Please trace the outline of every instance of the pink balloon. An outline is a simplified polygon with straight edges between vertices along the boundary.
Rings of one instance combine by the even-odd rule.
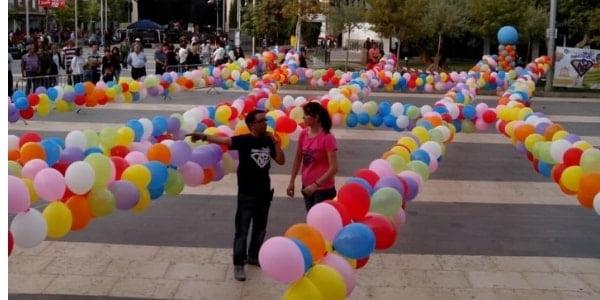
[[[406,170],[399,173],[398,174],[399,176],[412,177],[410,178],[416,181],[414,182],[417,182],[419,186],[419,189],[421,189],[423,182],[423,181],[420,175],[414,171]]]
[[[350,265],[347,260],[340,256],[331,252],[324,256],[320,262],[322,264],[327,265],[335,269],[343,278],[346,284],[346,296],[349,296],[352,292],[356,285],[356,274],[354,269]]]
[[[259,263],[264,274],[268,277],[279,282],[288,284],[299,280],[304,274],[305,269],[303,256],[299,247],[290,239],[283,237],[274,237],[267,240],[262,246],[259,252]]]
[[[397,234],[399,234],[402,230],[403,229],[406,222],[406,215],[405,211],[401,208],[399,208],[394,218],[393,222],[396,227],[397,231]]]
[[[132,151],[127,154],[124,159],[131,165],[138,164],[143,164],[148,162],[148,160],[146,156],[143,152],[137,151]]]
[[[38,196],[42,199],[48,202],[52,202],[61,199],[65,191],[66,187],[65,180],[63,176],[60,172],[55,169],[51,168],[47,168],[38,172],[33,181],[34,188]]]
[[[369,169],[376,173],[380,178],[382,178],[388,176],[394,176],[396,175],[393,169],[388,161],[383,159],[377,159],[373,161],[372,161],[370,165],[369,164]]]
[[[475,128],[476,126],[477,131],[485,131],[488,127],[488,123],[485,122],[482,118],[478,118],[475,123]]]
[[[185,185],[193,187],[201,185],[204,179],[204,171],[201,166],[194,162],[189,161],[179,168],[182,175]]]
[[[307,215],[307,224],[317,229],[323,236],[327,240],[331,242],[335,237],[338,232],[343,228],[343,222],[341,217],[339,213],[335,207],[326,203],[318,203],[312,207],[309,211]]]
[[[428,167],[428,168],[431,174],[437,170],[439,164],[437,160],[435,159],[431,159],[429,164]]]
[[[8,209],[9,213],[15,214],[26,211],[30,206],[30,196],[28,188],[24,182],[20,178],[10,175],[8,177]]]
[[[38,159],[32,159],[25,164],[22,169],[22,177],[24,177],[32,180],[34,179],[36,174],[43,169],[48,168],[48,164],[44,160]]]

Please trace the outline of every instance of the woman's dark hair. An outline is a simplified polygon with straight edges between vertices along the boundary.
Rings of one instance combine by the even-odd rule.
[[[253,110],[246,115],[245,120],[245,121],[247,125],[248,126],[253,123],[254,123],[256,119],[256,115],[258,114],[265,113],[265,111],[261,110]]]
[[[329,114],[321,104],[317,102],[309,102],[303,106],[304,114],[313,117],[317,118],[323,129],[325,133],[330,133],[331,128],[332,126],[332,122],[331,118]]]

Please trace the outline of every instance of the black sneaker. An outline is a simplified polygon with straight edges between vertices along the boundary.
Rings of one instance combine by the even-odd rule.
[[[250,265],[256,266],[260,268],[260,264],[258,259],[249,258],[247,262]]]
[[[245,271],[244,270],[244,266],[234,266],[234,278],[239,281],[245,281],[246,279]]]

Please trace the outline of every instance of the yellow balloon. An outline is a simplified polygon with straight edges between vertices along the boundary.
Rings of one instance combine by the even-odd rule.
[[[345,299],[346,293],[346,285],[344,280],[342,276],[333,268],[327,265],[321,264],[316,264],[307,272],[306,277],[312,282],[322,295],[323,299],[340,300]]]
[[[109,150],[114,146],[116,142],[117,132],[114,128],[107,127],[102,129],[99,135],[99,140],[104,149],[108,149]]]
[[[234,135],[238,135],[249,134],[250,132],[249,128],[247,126],[244,121],[241,121],[236,124],[236,127],[234,131]]]
[[[332,115],[338,112],[338,111],[340,107],[340,102],[337,100],[330,100],[327,105],[327,108],[328,112]]]
[[[38,196],[34,188],[32,180],[28,178],[21,178],[26,185],[28,189],[30,197],[30,204],[33,204],[37,202],[38,198]]]
[[[406,145],[403,146],[394,146],[390,151],[400,156],[405,162],[410,160],[410,154],[409,150],[406,149]]]
[[[286,149],[289,144],[289,142],[290,140],[288,135],[286,134],[281,134],[280,132],[279,136],[281,144],[281,148],[284,149]]]
[[[300,107],[294,107],[290,112],[289,117],[298,123],[303,122],[304,113],[302,108]]]
[[[147,210],[150,205],[151,201],[149,192],[146,188],[142,189],[138,188],[139,194],[139,200],[137,204],[131,209],[134,213],[141,213]]]
[[[554,141],[558,140],[563,139],[570,134],[568,132],[564,130],[560,130],[555,133],[554,134],[552,137],[552,141]]]
[[[386,159],[391,165],[395,173],[399,173],[407,169],[406,161],[401,155],[397,154],[393,154],[389,156]]]
[[[69,111],[69,103],[61,99],[59,100],[57,100],[55,106],[56,104],[56,110],[59,112],[65,112]]]
[[[224,153],[222,157],[223,166],[223,170],[224,170],[226,174],[229,173],[233,173],[235,170],[235,162],[229,153],[227,152],[228,153]]]
[[[117,131],[116,141],[116,145],[120,145],[127,146],[133,143],[135,135],[134,130],[129,127],[124,126],[124,127],[119,128]]]
[[[146,190],[148,185],[151,180],[151,174],[149,170],[145,166],[138,164],[139,165],[134,165],[127,167],[122,174],[121,179],[130,181],[137,187],[140,189]]]
[[[140,82],[135,81],[131,81],[129,84],[129,91],[133,92],[137,92],[139,91],[141,87],[139,83]]]
[[[46,103],[42,103],[40,102],[36,109],[37,112],[39,116],[43,117],[46,116],[50,113],[51,108],[50,104]]]
[[[574,143],[573,146],[582,150],[583,151],[587,150],[588,149],[593,147],[593,145],[586,141],[582,140],[581,140]]]
[[[405,146],[411,151],[409,152],[414,152],[418,147],[418,145],[416,141],[413,138],[404,136],[406,137],[401,137],[397,142],[397,144]]]
[[[545,137],[539,134],[536,133],[528,135],[524,142],[525,147],[529,152],[533,152],[534,147],[538,142],[542,142],[545,141]]]
[[[95,179],[93,187],[98,188],[106,187],[109,181],[113,179],[115,171],[111,161],[107,156],[96,153],[92,153],[83,160],[88,163],[93,169],[95,173]]]
[[[205,129],[203,133],[207,135],[213,135],[219,133],[219,129],[215,127],[209,127]]]
[[[349,99],[345,98],[343,98],[340,102],[339,107],[342,112],[346,115],[351,111],[352,105],[351,101]]]
[[[426,128],[425,128],[421,126],[416,126],[418,127],[413,128],[412,133],[418,138],[420,143],[422,144],[428,141],[429,139],[429,133]]]
[[[63,202],[59,201],[55,201],[50,204],[45,208],[43,212],[43,216],[46,221],[47,225],[47,236],[51,238],[60,238],[66,235],[70,230],[72,225],[73,219],[72,214],[70,210]]]
[[[570,190],[576,192],[580,191],[580,181],[583,174],[583,169],[579,166],[571,166],[566,168],[561,175],[560,179],[560,183]]]
[[[299,280],[291,285],[286,291],[283,296],[284,300],[315,300],[328,299],[324,298],[319,290],[311,281],[305,276]]]

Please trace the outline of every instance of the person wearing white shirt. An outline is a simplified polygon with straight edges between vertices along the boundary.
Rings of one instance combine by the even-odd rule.
[[[73,77],[73,83],[77,83],[82,81],[82,76],[84,72],[84,67],[86,63],[86,60],[82,57],[81,52],[81,48],[77,48],[75,51],[75,56],[71,59],[71,63],[70,67],[72,71]]]
[[[222,44],[220,43],[218,48],[214,51],[213,55],[213,59],[215,66],[218,66],[224,63],[225,63],[224,57],[225,55],[225,49],[224,49]]]
[[[131,74],[132,78],[136,80],[142,77],[146,76],[146,69],[145,65],[147,61],[145,54],[141,50],[141,46],[137,42],[134,46],[134,52],[131,52],[128,56],[127,63],[132,66]]]
[[[184,41],[180,44],[180,48],[178,52],[179,62],[180,64],[184,65],[188,54],[187,45]]]

